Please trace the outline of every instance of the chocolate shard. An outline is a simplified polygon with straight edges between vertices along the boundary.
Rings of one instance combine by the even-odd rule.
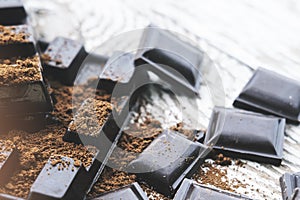
[[[63,83],[67,85],[73,85],[76,77],[81,65],[86,57],[87,53],[82,43],[67,38],[61,37],[57,37],[50,43],[42,56],[42,60],[45,66],[45,74],[50,77]]]
[[[196,183],[196,182],[189,179],[185,179],[181,185],[174,198],[174,200],[190,200],[194,199],[201,200],[221,200],[219,199],[226,200],[251,200],[251,199],[245,196],[226,191],[210,187]]]
[[[159,77],[170,86],[174,84],[177,88],[182,86],[185,90],[181,91],[190,92],[198,94],[200,86],[201,78],[200,71],[204,55],[204,53],[195,47],[184,41],[179,39],[178,37],[167,31],[158,28],[153,26],[149,26],[144,32],[136,58],[135,66],[144,66],[148,70],[155,73]]]
[[[13,174],[18,168],[19,166],[19,155],[18,151],[10,141],[8,141],[0,140],[0,150],[1,148],[0,157],[0,186],[2,186],[7,183]]]
[[[95,178],[98,174],[99,168],[101,167],[101,163],[97,159],[99,152],[97,149],[94,157],[91,162],[88,166],[84,166],[80,161],[69,158],[68,157],[58,156],[50,158],[33,184],[31,188],[28,200],[38,200],[42,199],[53,200],[59,200],[84,199],[87,193],[91,188],[95,181]]]
[[[26,200],[22,198],[21,198],[6,194],[1,194],[0,192],[0,199],[3,200]]]
[[[251,79],[246,85],[243,90],[233,103],[234,106],[239,108],[265,113],[269,113],[275,115],[286,118],[290,122],[296,123],[300,122],[300,83],[296,81],[283,76],[274,72],[262,68],[258,68],[255,72]]]
[[[264,163],[268,163],[276,165],[280,165],[282,159],[285,123],[285,119],[271,116],[267,116],[255,113],[233,109],[222,108],[216,106],[213,110],[207,132],[205,138],[204,144],[208,146],[212,146],[217,153],[221,153],[228,156],[242,158]]]
[[[21,0],[0,0],[0,25],[6,25],[4,26],[10,25],[14,25],[23,24],[27,21],[26,20],[27,15],[22,2]]]
[[[282,196],[283,200],[298,199],[296,198],[291,198],[294,196],[298,196],[299,191],[298,191],[300,187],[300,173],[296,173],[292,174],[290,173],[286,173],[280,177],[280,183],[282,194]]]
[[[157,191],[171,198],[185,177],[190,177],[203,161],[204,159],[204,153],[206,149],[198,143],[193,142],[180,135],[179,133],[168,130],[166,130],[149,145],[139,156],[128,165],[129,172],[136,174],[139,180],[146,182],[149,186],[154,188]]]
[[[35,42],[34,40],[32,31],[28,25],[18,25],[16,26],[0,26],[0,58],[2,59],[6,58],[19,57],[30,57],[35,55],[36,53]]]
[[[46,113],[52,111],[52,101],[46,87],[44,80],[42,76],[42,69],[40,61],[38,56],[31,57],[25,58],[20,58],[4,59],[0,60],[0,72],[3,79],[0,79],[0,114],[1,118],[13,116],[17,115],[21,116],[26,114],[30,115]]]
[[[89,200],[110,200],[114,199],[131,200],[148,200],[148,198],[146,194],[142,189],[139,184],[135,182],[135,183],[129,185],[119,189],[112,191],[109,192],[92,199]]]

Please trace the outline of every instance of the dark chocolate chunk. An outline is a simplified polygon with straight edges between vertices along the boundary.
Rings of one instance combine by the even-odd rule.
[[[148,198],[146,194],[142,189],[138,183],[134,183],[130,185],[104,194],[90,200],[111,200],[115,199],[130,200],[148,200]]]
[[[185,177],[191,176],[196,168],[203,162],[203,157],[204,147],[185,138],[178,133],[168,130],[166,130],[149,145],[138,157],[129,164],[128,168],[129,172],[136,173],[137,177],[159,192],[169,197],[173,195]]]
[[[21,0],[0,0],[0,25],[16,25],[25,23],[27,15],[24,8],[23,4]]]
[[[70,158],[61,156],[54,156],[48,160],[47,164],[46,164],[33,184],[31,188],[28,200],[33,200],[48,199],[59,200],[84,199],[87,193],[96,180],[95,178],[98,174],[99,169],[101,165],[97,158],[99,151],[97,151],[89,166],[85,166],[78,160],[74,160]]]
[[[299,191],[298,191],[300,187],[300,173],[296,173],[292,174],[288,173],[285,173],[284,175],[280,177],[280,183],[282,194],[282,196],[283,200],[288,200],[293,199],[292,196],[298,196]],[[297,191],[295,190],[298,189]],[[295,194],[296,193],[298,194]]]
[[[30,57],[35,55],[36,53],[35,44],[32,32],[29,26],[27,25],[19,25],[17,26],[0,26],[0,58],[24,57]]]
[[[73,85],[76,77],[81,65],[86,57],[87,53],[83,45],[79,42],[69,39],[61,37],[57,37],[49,44],[47,48],[42,57],[43,62],[45,65],[45,74],[67,85]]]
[[[282,158],[285,123],[285,119],[271,116],[266,116],[259,114],[240,110],[215,107],[212,113],[210,121],[206,135],[204,144],[211,146],[219,153],[233,157],[238,157],[265,163],[270,163],[276,165],[280,165]]]
[[[0,186],[1,186],[7,183],[13,174],[18,168],[19,164],[19,154],[17,150],[12,143],[13,142],[8,141],[0,140],[0,151],[1,149],[0,156]]]
[[[251,200],[250,198],[237,194],[222,190],[214,188],[209,187],[204,185],[201,185],[189,179],[185,179],[178,190],[174,198],[174,200],[195,200],[193,199],[202,200],[218,200],[222,199],[223,200]]]
[[[1,118],[8,117],[8,118],[12,115],[16,116],[17,115],[23,116],[26,114],[34,115],[32,114],[40,114],[52,111],[52,101],[46,87],[44,80],[42,76],[42,70],[40,62],[38,56],[34,56],[29,58],[23,59],[0,60],[0,71],[2,79],[0,79],[0,108]]]
[[[137,66],[144,65],[147,70],[153,72],[162,79],[171,85],[175,83],[176,87],[182,86],[189,91],[198,94],[200,86],[201,79],[200,70],[202,64],[203,58],[203,52],[188,43],[181,40],[177,37],[169,32],[165,30],[160,29],[153,26],[149,26],[144,32],[137,55],[135,64]],[[146,63],[148,67],[145,65]]]
[[[294,122],[300,122],[300,83],[296,81],[283,76],[274,72],[262,68],[258,68],[250,80],[246,85],[243,90],[234,102],[233,105],[238,108],[272,114],[285,118],[289,121]]]

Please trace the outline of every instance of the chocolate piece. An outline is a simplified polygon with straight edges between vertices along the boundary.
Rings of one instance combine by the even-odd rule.
[[[99,160],[105,162],[110,153],[115,146],[117,141],[120,136],[121,132],[121,124],[117,124],[116,119],[117,116],[113,115],[112,116],[110,103],[104,101],[92,99],[86,99],[83,103],[77,112],[73,120],[70,124],[62,140],[69,142],[73,142],[77,144],[87,144],[95,146],[101,150],[98,156]]]
[[[21,0],[0,0],[0,25],[14,25],[21,24],[25,23],[27,15],[24,8],[23,4]]]
[[[197,184],[196,182],[189,179],[185,179],[181,185],[174,198],[174,200],[190,200],[194,199],[201,200],[221,200],[219,199],[226,200],[242,200],[240,199],[246,200],[250,200],[250,198],[240,195],[226,191],[209,187],[204,185]]]
[[[250,80],[246,85],[243,90],[234,102],[233,105],[238,108],[272,114],[285,118],[289,121],[294,122],[300,122],[300,83],[296,81],[283,76],[274,72],[262,68],[258,68]]]
[[[19,164],[19,154],[17,150],[12,143],[13,142],[1,140],[0,141],[0,186],[1,186],[7,183],[13,174],[18,168]]]
[[[0,108],[1,118],[5,117],[9,117],[11,115],[38,114],[44,113],[52,111],[52,102],[49,95],[44,82],[42,75],[42,70],[40,62],[38,56],[34,56],[34,57],[23,59],[0,60],[0,72],[1,76],[0,83]]]
[[[67,85],[73,85],[74,81],[82,63],[86,57],[87,53],[83,45],[79,42],[69,39],[61,37],[57,37],[49,44],[47,48],[42,57],[42,60],[45,65],[45,74]]]
[[[219,153],[222,153],[227,156],[243,158],[255,161],[277,165],[280,165],[282,159],[284,134],[285,123],[285,119],[269,116],[265,116],[260,114],[238,110],[215,107],[212,113],[210,121],[206,135],[204,144],[211,146]]]
[[[292,196],[297,196],[299,192],[299,191],[296,191],[297,188],[299,190],[300,186],[300,173],[296,173],[292,174],[288,173],[285,173],[284,175],[280,177],[280,183],[282,194],[282,196],[283,200],[286,200],[293,199]]]
[[[29,200],[51,199],[55,200],[56,199],[66,200],[67,199],[84,199],[87,193],[96,180],[95,179],[98,173],[101,163],[96,159],[98,155],[99,151],[97,150],[94,157],[91,161],[89,166],[85,166],[78,160],[74,160],[70,158],[61,156],[54,156],[48,160],[47,164],[46,164],[33,184],[29,196]]]
[[[31,30],[28,25],[19,25],[17,26],[0,26],[0,58],[23,57],[30,57],[35,55],[36,53],[35,45],[33,35]]]
[[[169,197],[171,197],[179,186],[185,177],[189,177],[193,174],[195,169],[203,162],[203,155],[204,149],[199,143],[195,143],[189,140],[177,133],[169,130],[166,130],[161,134],[134,160],[128,165],[129,172],[135,173],[140,180],[145,181],[148,185],[152,187],[157,191]]]
[[[148,198],[147,196],[138,183],[133,183],[133,184],[104,194],[90,200],[110,200],[114,199],[131,200],[148,200]]]
[[[171,85],[176,83],[176,87],[181,86],[193,92],[194,93],[198,94],[200,86],[201,79],[200,70],[203,59],[203,52],[188,43],[181,40],[170,32],[151,26],[144,31],[140,44],[139,51],[136,58],[136,67],[145,64],[150,65],[144,67],[148,70],[153,72],[162,79]]]

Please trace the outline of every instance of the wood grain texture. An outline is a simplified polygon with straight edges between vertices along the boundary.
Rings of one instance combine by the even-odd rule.
[[[50,1],[26,0],[26,6],[30,13],[31,19],[37,30],[37,36],[49,40],[58,35],[84,40],[88,50],[94,49],[114,36],[144,27],[151,23],[185,36],[195,45],[203,49],[214,62],[217,70],[221,78],[226,96],[224,105],[231,107],[232,102],[252,75],[254,69],[260,66],[264,67],[300,81],[300,2],[296,0],[228,0],[224,1],[212,0],[208,1],[202,0],[188,0],[184,1],[164,0],[139,1],[131,0],[116,0],[112,1],[98,0],[56,0]],[[259,199],[282,199],[278,180],[280,175],[285,172],[300,171],[300,126],[287,125],[284,146],[284,159],[281,167],[276,167],[247,161],[246,168],[230,167],[229,174],[247,183],[252,187],[245,189],[251,197]],[[213,106],[209,103],[211,100],[207,92],[209,88],[204,84],[201,89],[201,112],[199,120],[203,126],[207,126],[211,110]],[[158,109],[152,109],[153,114],[168,106],[162,103]],[[111,50],[107,47],[99,52],[109,55]],[[117,44],[122,46],[121,42]]]

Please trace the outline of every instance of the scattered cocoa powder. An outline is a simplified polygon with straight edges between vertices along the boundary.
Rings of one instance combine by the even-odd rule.
[[[89,98],[84,101],[84,102],[77,111],[77,112],[74,118],[74,121],[70,124],[69,129],[72,131],[77,132],[81,134],[92,136],[98,136],[99,132],[99,131],[107,119],[112,110],[111,104],[108,102],[100,100]]]
[[[236,178],[230,179],[227,176],[227,169],[223,167],[224,168],[220,168],[219,165],[213,164],[209,162],[206,161],[200,168],[199,170],[193,177],[194,180],[202,184],[213,186],[218,188],[232,192],[235,192],[237,188],[241,187],[246,188],[247,185],[244,184]]]
[[[24,43],[28,42],[29,35],[28,31],[27,26],[4,26],[0,25],[0,45],[7,44],[20,43]]]
[[[63,142],[62,137],[66,131],[64,127],[60,125],[51,125],[45,129],[36,133],[30,134],[26,132],[18,131],[11,131],[6,135],[2,135],[0,136],[2,140],[11,140],[16,147],[20,153],[20,168],[14,175],[6,185],[0,188],[0,193],[5,193],[20,197],[26,198],[29,192],[31,186],[48,160],[51,156],[60,155],[74,159],[78,160],[86,166],[90,165],[95,152],[89,148],[85,147],[81,145],[75,145],[71,143]]]
[[[36,81],[42,80],[41,66],[39,57],[37,56],[33,56],[35,57],[25,58],[16,58],[9,60],[8,59],[0,60],[0,85],[6,85],[17,84]]]

